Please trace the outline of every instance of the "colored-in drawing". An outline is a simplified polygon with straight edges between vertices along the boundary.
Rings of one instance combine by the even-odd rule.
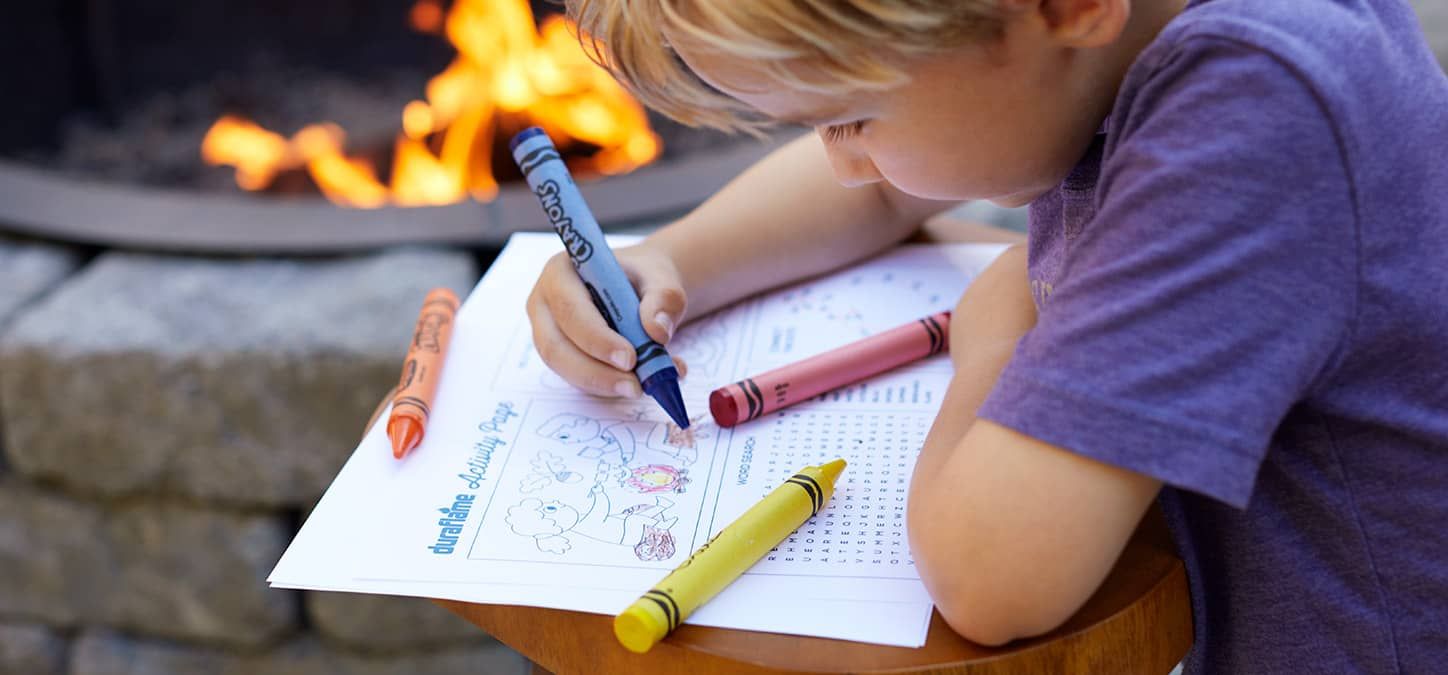
[[[607,491],[600,481],[587,493],[591,501],[585,509],[554,499],[545,500],[529,497],[508,508],[506,521],[515,534],[532,538],[540,551],[561,555],[572,548],[570,536],[582,536],[604,543],[630,547],[637,558],[644,561],[669,559],[676,552],[671,528],[679,519],[666,513],[674,503],[664,497],[654,497],[652,503],[640,503],[615,511]],[[599,475],[612,474],[610,468],[601,465]]]
[[[569,470],[562,459],[546,451],[540,451],[531,461],[532,470],[523,480],[520,488],[523,493],[533,492],[548,487],[556,482],[560,484],[571,484],[579,482],[583,478],[580,474]]]
[[[666,443],[676,448],[682,449],[687,448],[697,450],[699,441],[709,438],[708,430],[713,424],[708,415],[701,414],[690,419],[690,427],[686,429],[681,429],[675,425],[668,424]]]
[[[632,419],[600,419],[573,413],[557,413],[536,428],[536,434],[560,445],[536,453],[530,462],[531,471],[519,481],[519,492],[527,496],[508,508],[505,520],[513,533],[532,538],[539,551],[561,555],[573,548],[579,536],[629,548],[638,560],[668,560],[676,554],[672,527],[679,519],[667,512],[674,503],[661,495],[685,493],[690,482],[687,467],[698,459],[698,430],[681,430],[669,423],[645,419],[650,411],[642,407],[625,415]],[[581,493],[583,480],[592,471],[592,481],[585,498]],[[613,509],[615,503],[631,504],[625,508]]]
[[[562,412],[538,427],[537,433],[541,436],[570,445],[583,446],[576,452],[577,456],[616,465],[633,466],[652,464],[692,465],[698,458],[697,443],[692,436],[678,436],[671,439],[671,428],[676,435],[679,429],[670,423],[641,419],[612,419],[598,420],[587,416]]]
[[[641,494],[664,493],[668,492],[683,493],[686,485],[689,481],[686,470],[666,465],[658,465],[652,464],[634,469],[624,483]]]

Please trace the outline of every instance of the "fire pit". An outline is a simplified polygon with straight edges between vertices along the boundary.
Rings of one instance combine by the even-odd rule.
[[[88,103],[54,95],[27,110],[52,109],[49,134],[34,133],[46,120],[34,120],[21,136],[0,139],[0,213],[0,227],[46,239],[157,250],[274,253],[358,250],[402,242],[494,246],[514,231],[548,227],[499,149],[516,129],[540,124],[563,146],[598,217],[610,226],[657,222],[690,209],[780,142],[779,138],[758,141],[692,131],[648,116],[586,56],[563,19],[554,13],[537,24],[524,0],[361,0],[257,9],[254,3],[223,1],[202,8],[154,0],[143,3],[91,2],[81,16],[52,16],[56,36],[78,60],[67,91],[91,92]],[[296,76],[239,78],[278,55],[306,57],[308,72],[330,72],[332,80]],[[230,22],[267,39],[251,45],[227,32],[215,48],[199,36]],[[174,33],[159,40],[147,30],[161,6]],[[378,46],[356,65],[336,55],[358,53],[357,42]],[[115,168],[115,155],[165,166]],[[338,21],[366,27],[355,35],[336,31]],[[76,104],[89,113],[76,124]],[[392,25],[370,18],[390,15]]]
[[[356,209],[341,208],[322,198],[269,199],[242,195],[213,195],[184,191],[100,183],[0,160],[0,224],[9,229],[47,239],[144,249],[213,252],[237,251],[287,253],[355,250],[401,243],[440,243],[466,245],[497,245],[514,231],[548,229],[535,199],[522,184],[502,187],[494,200],[484,203],[468,202],[432,207]],[[775,146],[771,143],[742,142],[717,152],[664,162],[628,174],[584,184],[582,188],[599,220],[613,226],[656,221],[685,212],[723,185],[725,181]]]

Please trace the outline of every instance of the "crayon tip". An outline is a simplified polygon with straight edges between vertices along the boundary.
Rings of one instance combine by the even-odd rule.
[[[830,484],[835,483],[838,478],[842,473],[846,466],[846,462],[843,458],[839,458],[818,467],[821,477],[827,479]]]
[[[392,444],[394,458],[401,459],[411,450],[419,444],[422,436],[421,426],[415,421],[408,417],[398,417],[389,421],[387,432]]]
[[[643,384],[644,391],[657,401],[669,416],[680,429],[687,429],[690,424],[681,392],[678,383],[676,370],[671,366],[652,375]]]

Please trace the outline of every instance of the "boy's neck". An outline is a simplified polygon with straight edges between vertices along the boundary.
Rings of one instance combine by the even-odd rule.
[[[1103,62],[1103,79],[1108,86],[1099,88],[1106,96],[1098,104],[1098,121],[1103,122],[1110,112],[1125,75],[1141,53],[1153,42],[1167,24],[1184,10],[1190,0],[1134,0],[1131,15],[1121,36]]]

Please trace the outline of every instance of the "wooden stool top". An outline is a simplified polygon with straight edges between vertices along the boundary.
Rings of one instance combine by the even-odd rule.
[[[936,612],[932,619],[925,647],[915,649],[874,645],[837,640],[684,625],[645,655],[632,654],[619,645],[612,632],[612,616],[530,607],[437,601],[556,675],[615,673],[652,673],[690,675],[765,673],[965,673],[976,674],[1089,672],[1167,674],[1183,657],[1192,643],[1192,616],[1184,566],[1176,554],[1158,510],[1150,510],[1102,586],[1069,621],[1049,634],[995,648],[978,646],[956,635]]]

